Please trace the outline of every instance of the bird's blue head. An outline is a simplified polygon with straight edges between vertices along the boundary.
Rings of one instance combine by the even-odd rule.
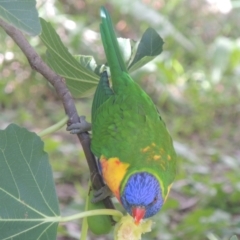
[[[121,195],[121,201],[123,206],[126,210],[134,219],[136,224],[140,223],[141,219],[150,217],[156,214],[161,208],[164,202],[160,185],[158,180],[151,174],[144,172],[134,174],[129,178]]]

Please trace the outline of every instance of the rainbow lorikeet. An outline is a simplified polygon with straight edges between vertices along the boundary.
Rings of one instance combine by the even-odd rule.
[[[170,135],[154,104],[151,99],[130,76],[127,69],[120,51],[116,37],[109,14],[103,6],[100,11],[102,22],[100,26],[101,37],[111,74],[111,78],[112,86],[110,86],[107,73],[103,72],[94,97],[92,109],[92,139],[91,148],[93,152],[99,159],[103,178],[108,187],[121,203],[128,213],[134,217],[136,225],[144,218],[150,217],[154,215],[160,210],[166,199],[175,176],[176,168],[176,155]]]

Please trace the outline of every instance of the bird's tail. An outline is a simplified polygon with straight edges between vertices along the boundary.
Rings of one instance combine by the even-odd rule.
[[[127,69],[122,56],[118,43],[114,30],[112,23],[111,18],[107,10],[103,7],[101,7],[100,14],[102,21],[100,25],[100,27],[101,37],[105,52],[108,64],[110,68],[111,74],[111,78],[114,86],[117,82],[119,78],[122,74],[122,72],[127,72]]]

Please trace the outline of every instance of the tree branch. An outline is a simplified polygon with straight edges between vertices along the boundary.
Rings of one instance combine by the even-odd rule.
[[[22,32],[6,22],[0,19],[0,25],[5,31],[15,42],[19,47],[27,58],[31,67],[42,75],[46,80],[52,84],[56,91],[62,102],[66,113],[69,118],[68,125],[80,122],[79,117],[71,94],[67,88],[65,82],[64,78],[55,73],[41,58],[28,42],[22,33]],[[99,174],[97,165],[93,154],[90,149],[91,140],[89,135],[87,132],[85,133],[76,134],[83,148],[88,164],[91,175],[91,179],[93,187],[97,190],[104,186],[104,183],[100,174]],[[105,207],[111,209],[115,209],[110,198],[107,198],[103,200]]]

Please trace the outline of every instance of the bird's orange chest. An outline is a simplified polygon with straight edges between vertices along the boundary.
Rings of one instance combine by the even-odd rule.
[[[123,179],[130,164],[121,162],[119,159],[120,158],[115,157],[107,159],[103,156],[101,156],[100,161],[101,166],[102,170],[102,174],[105,182],[113,193],[117,198],[120,202],[120,185]]]

